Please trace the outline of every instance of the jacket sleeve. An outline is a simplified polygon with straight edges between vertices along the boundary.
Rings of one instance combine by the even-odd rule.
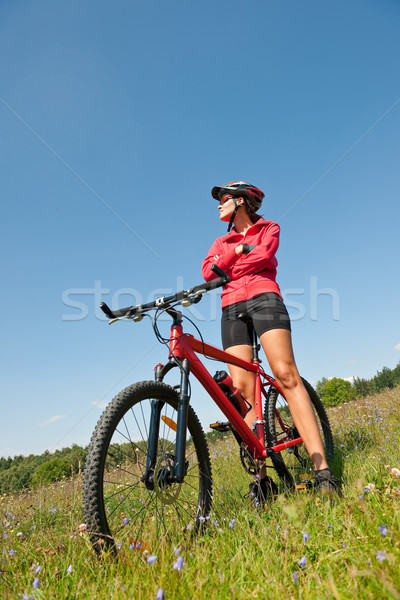
[[[233,267],[231,273],[233,280],[237,279],[245,275],[258,273],[264,270],[275,270],[277,266],[277,260],[275,255],[279,246],[280,226],[276,223],[272,223],[266,230],[260,243],[247,254],[240,255],[239,259]]]
[[[226,273],[231,276],[232,267],[239,258],[234,249],[225,251],[222,244],[218,238],[213,244],[210,249],[207,256],[202,263],[202,276],[207,282],[218,277],[218,276],[212,272],[210,268],[214,263]]]

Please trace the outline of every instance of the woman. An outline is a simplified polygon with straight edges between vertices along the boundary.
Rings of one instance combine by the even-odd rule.
[[[298,372],[292,349],[290,320],[276,280],[277,260],[275,256],[279,243],[279,224],[261,218],[256,212],[260,207],[265,194],[261,190],[243,181],[234,181],[212,189],[212,196],[219,201],[220,221],[229,222],[227,234],[215,240],[202,266],[202,274],[207,281],[216,277],[210,269],[213,262],[229,275],[232,281],[222,289],[222,320],[221,324],[223,349],[248,361],[252,358],[251,343],[246,324],[236,317],[244,311],[252,317],[255,329],[274,376],[287,401],[296,426],[314,465],[316,485],[323,491],[338,491],[338,484],[328,467],[322,442],[309,397]],[[252,429],[252,422],[256,420],[254,404],[254,375],[239,367],[229,364],[229,370],[234,384],[252,406],[246,418],[247,425]],[[263,504],[268,487],[269,479],[263,466],[258,485],[253,487],[258,502]]]

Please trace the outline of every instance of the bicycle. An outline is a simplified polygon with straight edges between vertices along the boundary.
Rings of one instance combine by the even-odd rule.
[[[259,346],[253,329],[253,359],[247,362],[183,332],[183,313],[175,309],[177,305],[189,306],[200,301],[204,293],[228,283],[230,278],[214,264],[212,268],[218,277],[211,281],[149,303],[113,311],[104,303],[99,304],[111,323],[123,319],[139,321],[151,311],[156,311],[152,324],[157,339],[169,347],[168,362],[155,366],[155,380],[142,381],[127,387],[112,400],[101,416],[92,436],[87,455],[84,473],[83,502],[87,529],[94,547],[99,553],[106,548],[115,548],[124,543],[142,550],[150,546],[151,540],[174,531],[179,527],[196,532],[209,517],[212,499],[212,477],[209,450],[203,430],[190,402],[190,372],[196,377],[226,417],[227,422],[217,422],[211,426],[218,431],[232,431],[238,443],[241,461],[247,472],[255,476],[268,458],[285,487],[296,489],[312,487],[311,462],[291,417],[284,395],[275,381],[262,369],[258,355]],[[232,394],[212,376],[196,355],[239,366],[254,373],[256,418],[252,429],[245,423],[243,405],[233,402]],[[325,409],[312,387],[303,379],[311,400],[327,456],[333,455],[333,439]],[[169,339],[162,338],[156,321],[165,312],[173,319]],[[173,387],[162,380],[173,367],[180,370],[180,383]],[[248,315],[241,316],[252,330]]]

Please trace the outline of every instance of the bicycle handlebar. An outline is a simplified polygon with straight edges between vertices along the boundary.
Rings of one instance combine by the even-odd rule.
[[[212,264],[211,269],[218,276],[217,278],[194,287],[188,290],[182,290],[173,295],[156,298],[156,300],[146,304],[133,306],[128,307],[113,311],[109,308],[107,304],[102,301],[99,305],[101,309],[109,319],[130,318],[138,317],[145,312],[157,308],[167,308],[171,303],[180,302],[186,300],[195,302],[199,301],[202,294],[225,285],[231,281],[229,276],[216,265]]]

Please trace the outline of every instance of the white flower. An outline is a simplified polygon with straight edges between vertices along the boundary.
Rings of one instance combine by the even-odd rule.
[[[400,476],[400,470],[396,468],[392,468],[391,471],[391,475],[394,477],[399,478]]]

